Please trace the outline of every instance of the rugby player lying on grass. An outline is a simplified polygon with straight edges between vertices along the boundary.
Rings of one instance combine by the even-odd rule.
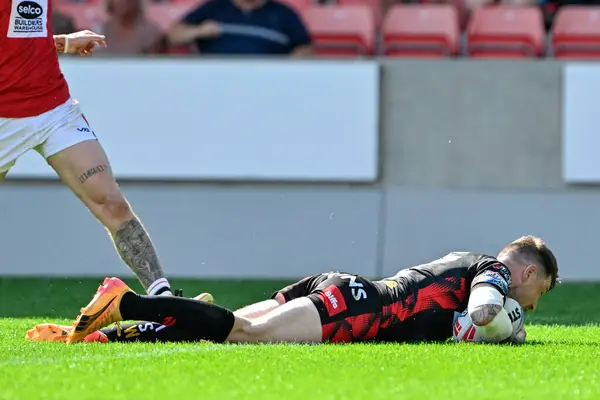
[[[136,295],[127,285],[117,278],[107,278],[90,303],[86,306],[70,328],[50,324],[40,325],[28,332],[28,339],[36,341],[63,341],[69,343],[87,341],[201,341],[250,343],[263,342],[352,342],[371,341],[394,342],[419,341],[442,341],[451,337],[455,314],[466,309],[473,323],[488,342],[522,342],[525,338],[525,331],[514,332],[509,316],[503,306],[506,295],[519,302],[525,311],[534,310],[541,295],[555,287],[558,275],[557,262],[551,250],[537,237],[525,236],[509,244],[495,257],[473,253],[456,252],[429,263],[402,270],[392,277],[374,281],[355,275],[340,273],[326,273],[306,278],[277,292],[269,299],[234,312],[209,302],[183,298]],[[146,320],[125,327],[123,333],[119,326],[97,331],[122,320]]]

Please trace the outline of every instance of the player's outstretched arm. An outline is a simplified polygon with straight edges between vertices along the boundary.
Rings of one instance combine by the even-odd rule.
[[[473,324],[477,326],[485,337],[487,342],[500,342],[505,340],[511,336],[513,332],[512,324],[507,312],[503,307],[503,296],[496,287],[490,284],[483,283],[475,285],[471,292],[469,300],[468,309],[469,315]]]
[[[97,34],[89,30],[85,30],[65,35],[55,35],[53,36],[57,52],[64,53],[78,53],[82,56],[89,56],[99,47],[107,47],[105,40],[105,36]]]

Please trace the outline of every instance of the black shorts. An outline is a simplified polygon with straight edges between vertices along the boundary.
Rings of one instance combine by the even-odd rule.
[[[322,332],[322,338],[324,342],[353,342],[373,340],[379,332],[382,312],[382,297],[378,288],[373,282],[360,276],[337,272],[331,272],[305,278],[273,294],[272,299],[280,292],[287,301],[302,297],[308,297],[316,306],[321,318]]]

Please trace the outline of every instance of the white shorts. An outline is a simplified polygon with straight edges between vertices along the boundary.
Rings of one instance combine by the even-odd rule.
[[[51,156],[65,149],[83,141],[97,139],[82,113],[77,100],[70,98],[67,102],[43,114],[37,116],[24,118],[0,118],[0,174],[8,171],[16,162],[19,157],[33,148],[46,159]]]

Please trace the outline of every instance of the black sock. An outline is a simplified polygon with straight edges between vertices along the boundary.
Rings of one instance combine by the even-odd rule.
[[[217,305],[185,298],[161,296],[147,296],[128,293],[123,296],[120,305],[121,316],[126,320],[142,320],[155,322],[168,326],[173,326],[180,330],[184,331],[186,335],[194,335],[198,340],[202,339],[217,342],[224,342],[229,335],[233,327],[235,319],[233,312]]]
[[[116,326],[102,329],[101,332],[107,336],[109,342],[190,342],[202,340],[196,332],[190,332],[176,328],[175,326],[166,326],[155,322],[140,321],[123,325],[122,323],[120,328]]]

